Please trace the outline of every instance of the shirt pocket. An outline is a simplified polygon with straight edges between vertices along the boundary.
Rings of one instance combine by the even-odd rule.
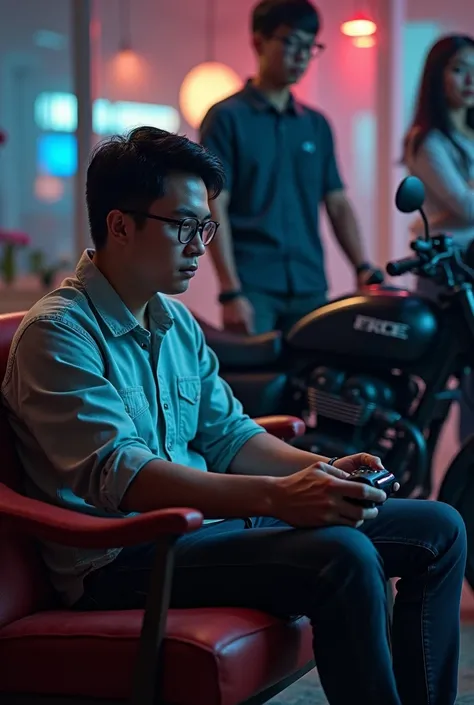
[[[198,428],[199,413],[201,394],[201,379],[197,376],[177,377],[178,411],[179,422],[178,420],[179,436],[181,441],[188,443],[195,438]]]

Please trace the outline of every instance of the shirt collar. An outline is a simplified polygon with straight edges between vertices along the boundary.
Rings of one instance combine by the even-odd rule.
[[[276,111],[275,107],[271,104],[263,93],[252,84],[252,79],[248,79],[242,91],[244,98],[258,110],[262,111],[267,110],[271,110]],[[297,101],[292,93],[290,92],[288,103],[283,113],[292,113],[296,115],[301,115],[303,112],[303,105]]]
[[[100,317],[115,337],[123,335],[141,326],[109,282],[92,261],[94,250],[90,249],[84,251],[76,268],[76,276],[81,283]],[[148,310],[150,317],[159,329],[164,333],[173,325],[173,318],[170,308],[164,296],[157,294],[149,301]]]

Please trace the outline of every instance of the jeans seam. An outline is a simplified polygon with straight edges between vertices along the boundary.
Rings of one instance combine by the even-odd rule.
[[[430,681],[428,675],[428,667],[426,654],[427,648],[425,633],[425,623],[426,593],[426,582],[423,589],[423,593],[421,609],[421,625],[422,633],[421,635],[424,673],[425,679],[425,684],[428,702],[427,701],[427,705],[430,705],[431,701]]]
[[[436,559],[439,554],[432,546],[423,542],[407,539],[400,537],[395,537],[393,538],[383,538],[374,540],[370,539],[375,547],[381,543],[386,543],[410,545],[425,549],[431,553]],[[220,563],[217,565],[211,567],[220,567],[224,568],[235,567],[243,567],[250,568],[258,563],[234,563],[230,564]],[[289,568],[300,568],[305,567],[298,564],[294,564],[287,562],[272,562],[265,565],[277,566],[280,567],[285,566]],[[176,565],[174,568],[179,570],[185,568],[208,568],[210,567],[208,563],[202,564],[195,563],[192,565]],[[263,565],[260,560],[257,565]]]
[[[269,562],[267,563],[260,561],[253,563],[233,563],[231,564],[221,563],[211,566],[207,563],[203,564],[194,563],[193,565],[179,565],[175,566],[175,570],[195,568],[213,568],[217,567],[222,568],[250,568],[264,565],[268,567],[284,567],[296,569],[312,570],[312,566],[303,566],[300,564],[294,564],[286,562]]]
[[[374,546],[382,543],[395,544],[409,545],[414,546],[425,549],[431,553],[435,558],[439,558],[439,552],[435,549],[429,544],[413,539],[408,539],[401,537],[392,537],[388,538],[383,538],[371,539]]]
[[[421,618],[420,622],[423,665],[426,692],[428,705],[432,702],[430,686],[430,680],[428,674],[428,666],[426,653],[429,648],[426,641],[425,632],[426,589],[426,583],[423,589],[423,593],[421,607]],[[425,543],[411,539],[405,539],[401,537],[392,537],[379,539],[373,541],[374,547],[381,543],[390,543],[395,544],[411,545],[426,549],[436,558],[439,556],[439,552],[429,545]],[[430,572],[432,566],[429,566],[426,572]]]

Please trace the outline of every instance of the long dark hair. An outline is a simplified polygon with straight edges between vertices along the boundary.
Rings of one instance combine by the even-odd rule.
[[[403,162],[407,159],[409,149],[415,155],[421,146],[428,133],[433,129],[437,129],[449,139],[458,151],[463,161],[467,163],[467,156],[463,148],[452,137],[452,127],[449,116],[449,107],[444,88],[444,72],[450,61],[459,51],[467,47],[474,49],[474,38],[467,35],[448,35],[438,40],[430,50],[425,63],[418,95],[414,119],[404,139],[404,151]],[[467,125],[474,130],[474,107],[467,110]]]

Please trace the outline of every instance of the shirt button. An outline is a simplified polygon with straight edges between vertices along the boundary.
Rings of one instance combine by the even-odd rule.
[[[147,343],[141,343],[141,347],[144,349],[147,349],[148,345],[147,347]]]
[[[173,446],[173,445],[170,441],[167,445],[167,450],[170,451],[172,450]]]
[[[169,406],[166,402],[163,406],[164,409],[167,410],[169,409]]]

